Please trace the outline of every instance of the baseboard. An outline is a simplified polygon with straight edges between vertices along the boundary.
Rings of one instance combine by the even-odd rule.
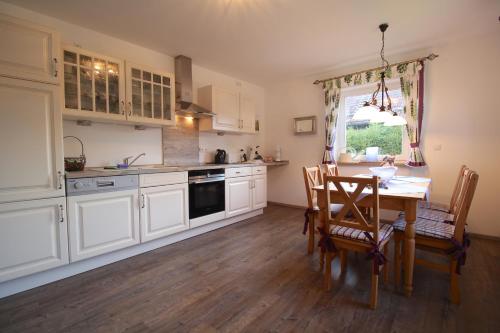
[[[469,235],[473,238],[484,239],[489,240],[500,241],[500,237],[498,236],[493,236],[481,234],[474,233],[468,232],[468,236]]]
[[[259,209],[251,212],[209,224],[204,225],[156,240],[151,241],[95,257],[73,263],[52,269],[4,282],[0,284],[0,298],[2,298],[24,291],[69,277],[137,255],[196,236],[263,214],[263,209]]]
[[[283,203],[278,202],[268,201],[268,205],[282,206],[285,207],[300,209],[307,209],[307,207],[306,206],[296,205],[289,204]]]

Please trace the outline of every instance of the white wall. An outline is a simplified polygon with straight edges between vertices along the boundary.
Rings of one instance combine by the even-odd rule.
[[[425,56],[431,51],[439,54],[439,58],[427,64],[426,75],[424,126],[422,136],[422,149],[429,167],[416,169],[402,168],[399,173],[431,176],[432,180],[432,200],[448,202],[459,168],[463,163],[478,171],[480,178],[468,220],[470,232],[500,237],[500,217],[498,193],[500,182],[498,178],[500,134],[500,110],[498,103],[500,80],[500,28],[495,31],[477,36],[471,36],[453,40],[428,50],[416,51]],[[301,170],[302,166],[316,165],[321,160],[324,143],[323,96],[320,88],[311,84],[317,77],[306,77],[266,87],[266,122],[269,129],[266,133],[266,145],[269,153],[277,143],[283,147],[283,158],[291,161],[287,168],[269,170],[268,200],[297,205],[306,205],[306,200]],[[294,136],[292,132],[292,118],[301,115],[318,115],[318,134],[310,136]],[[341,173],[349,175],[368,171],[362,167],[343,167]],[[351,70],[369,69],[368,64],[364,64]],[[348,73],[347,69],[339,69],[336,74]],[[404,59],[389,59],[395,61]]]
[[[76,126],[74,121],[64,121],[64,135],[74,135],[84,139],[88,158],[88,166],[99,166],[120,162],[123,157],[140,153],[146,151],[148,156],[142,162],[155,164],[162,163],[161,142],[161,129],[148,129],[144,131],[135,131],[132,126],[124,126],[105,124],[94,124],[90,127],[82,127]],[[74,44],[95,52],[153,67],[163,71],[174,72],[174,58],[170,56],[91,30],[9,4],[0,1],[0,12],[41,24],[59,31],[63,43]],[[231,152],[237,152],[240,148],[263,143],[264,127],[262,123],[264,108],[264,91],[262,87],[198,66],[193,65],[194,96],[195,102],[197,97],[197,88],[205,85],[212,84],[235,90],[241,91],[255,98],[257,105],[257,118],[261,120],[261,131],[259,135],[232,135],[218,136],[214,133],[200,133],[200,146],[202,153],[199,160],[211,159],[216,148],[223,148]],[[74,156],[80,152],[73,145],[66,145],[65,156]]]

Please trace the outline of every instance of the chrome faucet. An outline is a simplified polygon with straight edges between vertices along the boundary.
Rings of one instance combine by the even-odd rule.
[[[133,156],[124,157],[123,162],[128,167],[132,166],[132,165],[135,161],[141,157],[146,155],[146,153],[142,153],[138,155],[137,155],[133,160],[129,162],[129,159],[133,157]]]

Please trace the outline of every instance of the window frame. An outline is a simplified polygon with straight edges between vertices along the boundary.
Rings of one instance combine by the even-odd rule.
[[[342,88],[339,109],[339,113],[336,128],[335,152],[335,157],[338,161],[341,151],[347,147],[346,128],[346,120],[345,99],[352,96],[369,94],[373,94],[377,86],[377,82],[363,85],[350,87]],[[395,156],[396,161],[406,161],[409,153],[409,138],[405,127],[403,125],[402,146],[402,150],[401,154]],[[386,80],[386,85],[389,90],[401,89],[399,79],[392,79],[390,80]],[[364,162],[366,159],[366,155],[357,155],[357,160]],[[385,154],[381,155],[378,155],[378,159],[381,161]]]

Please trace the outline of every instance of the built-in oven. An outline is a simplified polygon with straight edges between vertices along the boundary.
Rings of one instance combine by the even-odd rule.
[[[188,171],[189,195],[189,217],[191,226],[195,226],[204,224],[218,220],[224,217],[225,213],[225,171],[222,169],[214,169],[196,170]]]

